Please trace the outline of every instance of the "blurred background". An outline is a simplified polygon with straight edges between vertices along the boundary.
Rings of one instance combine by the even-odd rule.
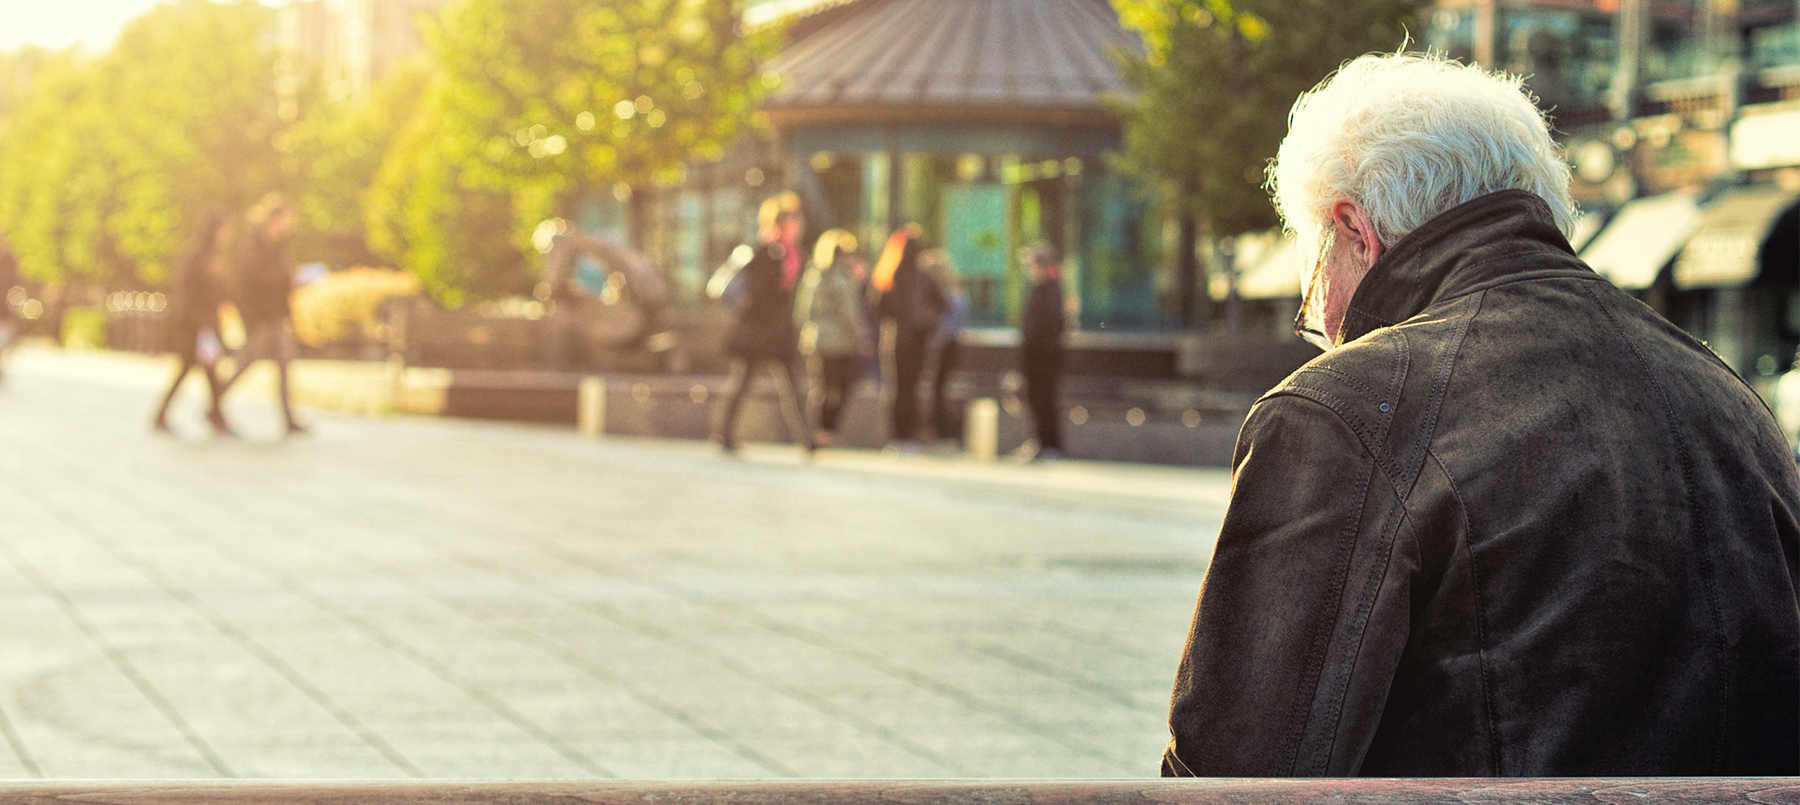
[[[1707,342],[1767,390],[1800,345],[1800,301],[1791,260],[1768,270],[1755,255],[1800,188],[1800,38],[1790,0],[1357,0],[1353,2],[816,0],[294,0],[278,3],[92,1],[6,13],[10,51],[0,58],[0,227],[19,265],[6,302],[40,338],[126,350],[155,348],[170,265],[203,209],[241,210],[272,189],[288,193],[300,213],[291,257],[303,267],[294,316],[306,357],[464,370],[450,413],[575,422],[575,373],[617,372],[679,397],[722,368],[726,316],[702,287],[737,245],[756,239],[755,207],[780,189],[799,193],[811,236],[844,227],[872,246],[901,224],[916,221],[960,273],[971,303],[954,398],[1004,397],[1026,281],[1017,247],[1047,239],[1066,256],[1074,452],[1105,458],[1220,464],[1247,401],[1310,356],[1287,328],[1299,294],[1295,265],[1260,186],[1293,97],[1351,55],[1403,45],[1526,75],[1568,149],[1585,215],[1576,244],[1598,269]],[[672,292],[634,295],[629,272],[590,248],[548,259],[554,239],[581,233],[645,258]],[[698,426],[644,415],[636,431],[694,436]],[[548,372],[533,384],[477,372]]]
[[[1584,216],[1572,243],[1597,270],[1709,344],[1800,426],[1800,258],[1794,250],[1800,166],[1800,2],[1790,0],[163,0],[0,3],[0,340],[9,342],[0,402],[0,778],[1112,777],[1155,775],[1174,670],[1232,484],[1225,466],[1250,403],[1316,352],[1292,334],[1301,267],[1261,186],[1295,96],[1359,53],[1419,48],[1525,75],[1567,151]],[[854,235],[868,264],[893,232],[916,224],[943,282],[968,302],[935,441],[920,450],[794,450],[771,388],[753,388],[734,461],[703,443],[726,382],[729,307],[706,292],[759,240],[758,207],[783,191],[799,198],[802,251],[831,228]],[[1019,248],[1042,240],[1061,254],[1066,381],[1054,411],[1070,461],[1024,463],[1032,430],[1017,369],[1029,281]],[[151,420],[178,353],[210,363],[281,320],[285,297],[298,341],[287,436],[275,435],[266,362],[233,391],[205,439],[193,385]],[[865,354],[836,446],[875,449],[890,443],[878,356]],[[230,233],[270,239],[274,299],[251,305]],[[292,218],[258,201],[284,195]]]

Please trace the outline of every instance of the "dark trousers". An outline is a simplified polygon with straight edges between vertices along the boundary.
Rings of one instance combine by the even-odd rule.
[[[1062,370],[1060,356],[1053,359],[1027,360],[1024,369],[1025,389],[1028,405],[1032,413],[1040,449],[1063,450],[1060,402],[1060,391]]]
[[[299,430],[300,426],[292,412],[289,369],[294,350],[294,338],[289,319],[245,322],[246,337],[245,346],[234,354],[236,367],[232,375],[221,383],[217,393],[221,396],[242,377],[246,370],[257,360],[266,358],[276,362],[280,403],[285,422],[290,431]]]
[[[154,418],[154,422],[161,426],[166,423],[167,412],[177,392],[191,370],[197,367],[201,369],[207,382],[210,398],[208,417],[217,425],[223,426],[220,398],[222,392],[220,380],[213,365],[201,362],[191,351],[181,356],[182,363],[161,401]]]
[[[819,356],[816,365],[820,412],[819,430],[833,433],[837,431],[843,409],[857,375],[859,356],[851,354],[838,356]]]
[[[917,438],[919,419],[919,388],[925,366],[929,333],[898,328],[895,333],[894,355],[895,373],[895,387],[893,391],[892,438],[897,441],[911,441]]]
[[[733,357],[726,389],[721,420],[716,433],[717,440],[727,447],[736,447],[735,428],[742,402],[754,380],[757,371],[767,364],[775,381],[780,406],[791,437],[802,445],[810,445],[812,441],[806,419],[799,406],[800,368],[797,359]]]
[[[941,345],[937,354],[932,391],[932,419],[936,434],[941,439],[960,438],[959,417],[947,404],[946,395],[949,376],[958,363],[960,355],[960,344],[952,337]]]

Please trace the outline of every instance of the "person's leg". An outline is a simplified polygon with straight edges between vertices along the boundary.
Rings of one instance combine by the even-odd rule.
[[[166,392],[163,396],[153,419],[153,427],[160,431],[168,431],[168,426],[166,416],[173,399],[190,371],[196,364],[195,358],[190,355],[182,355],[180,366],[172,379]],[[208,371],[210,377],[210,367]]]
[[[806,380],[806,391],[801,400],[801,408],[816,435],[821,432],[825,397],[824,366],[826,358],[817,354],[799,357],[800,369]]]
[[[225,418],[222,409],[222,400],[223,388],[216,368],[213,364],[201,363],[199,365],[207,381],[211,400],[207,416],[217,435],[232,436],[238,435],[232,429]]]
[[[1034,419],[1040,450],[1051,450],[1063,452],[1059,387],[1060,383],[1060,366],[1035,366],[1027,376],[1027,392]]]
[[[838,429],[843,409],[852,384],[857,356],[827,356],[821,359],[821,430],[835,435]]]
[[[740,357],[734,357],[731,361],[728,380],[724,392],[719,420],[715,428],[715,440],[726,450],[736,450],[735,425],[742,399],[751,382],[750,361]]]
[[[937,437],[941,439],[959,439],[960,435],[956,428],[956,418],[946,406],[948,378],[958,362],[960,346],[955,340],[951,339],[941,346],[938,353],[936,369],[934,373],[932,399],[932,418]]]
[[[896,379],[894,393],[894,441],[912,441],[917,438],[919,397],[918,393],[925,354],[925,340],[922,334],[907,332],[903,330],[897,334],[895,346]]]
[[[303,433],[307,430],[295,419],[292,408],[289,367],[294,351],[294,338],[292,328],[285,318],[275,328],[275,360],[277,365],[280,402],[288,433]]]
[[[802,392],[800,363],[796,357],[771,362],[771,369],[775,377],[779,401],[788,425],[790,434],[800,446],[809,451],[814,450],[815,446],[805,413],[799,404]]]
[[[271,325],[259,322],[254,324],[245,323],[245,344],[232,355],[234,364],[233,373],[221,382],[218,393],[222,397],[240,379],[254,362],[265,358],[272,357],[274,348],[273,339],[275,332]]]

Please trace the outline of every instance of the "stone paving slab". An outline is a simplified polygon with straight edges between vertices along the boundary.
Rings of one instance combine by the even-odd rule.
[[[245,439],[207,439],[196,396],[178,399],[175,438],[150,433],[147,414],[171,367],[160,359],[37,348],[11,355],[0,401],[0,778],[422,778],[1137,777],[1156,773],[1171,678],[1230,484],[1224,471],[1065,462],[1047,467],[836,450],[805,463],[793,448],[754,444],[732,461],[695,442],[581,438],[566,429],[402,416],[364,417],[309,411],[313,436],[277,439],[275,413],[255,384],[227,407]]]

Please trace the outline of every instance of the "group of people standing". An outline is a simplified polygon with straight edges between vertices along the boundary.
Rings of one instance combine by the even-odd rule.
[[[156,411],[152,425],[158,432],[169,432],[168,411],[176,393],[190,372],[198,369],[206,379],[210,395],[207,417],[217,434],[235,435],[221,409],[224,396],[256,359],[271,359],[277,366],[281,407],[287,434],[303,434],[307,429],[295,418],[291,404],[288,366],[295,348],[289,301],[294,278],[287,252],[296,214],[283,196],[271,193],[249,209],[239,226],[220,210],[206,212],[174,269],[169,286],[168,330],[170,350],[182,361]],[[226,301],[234,303],[244,326],[244,345],[232,355],[235,367],[231,375],[221,378],[217,365],[226,353],[220,334],[220,306]]]
[[[917,451],[926,421],[937,439],[957,439],[961,421],[945,394],[959,359],[958,337],[968,316],[969,302],[955,269],[944,250],[929,248],[918,225],[905,225],[890,236],[871,271],[861,253],[854,233],[834,228],[819,235],[808,256],[801,244],[807,226],[799,196],[783,192],[766,200],[758,211],[760,238],[735,274],[711,285],[716,295],[736,310],[736,319],[726,342],[731,368],[713,438],[727,453],[737,450],[736,425],[745,394],[762,368],[770,368],[789,431],[807,452],[835,442],[845,407],[859,378],[872,371],[885,378],[890,442],[901,451]],[[1055,249],[1038,243],[1022,254],[1036,281],[1025,315],[1023,365],[1028,394],[1038,426],[1039,458],[1061,456],[1060,418],[1056,411],[1062,359],[1063,299]],[[930,369],[930,413],[922,413],[921,388]],[[801,408],[804,397],[817,401],[817,427]],[[801,383],[803,371],[812,377],[809,387]]]

